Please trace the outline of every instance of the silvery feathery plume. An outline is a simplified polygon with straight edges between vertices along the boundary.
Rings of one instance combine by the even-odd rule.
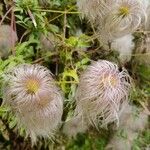
[[[106,150],[131,150],[133,145],[134,140],[137,139],[139,132],[143,131],[146,127],[148,124],[148,114],[145,113],[147,112],[142,111],[138,108],[135,108],[137,107],[131,105],[127,105],[123,111],[120,117],[120,127],[119,127],[117,132],[114,135],[106,147]],[[119,132],[123,132],[126,137],[119,135]]]
[[[27,134],[30,136],[33,143],[36,142],[36,138],[39,137],[48,137],[52,138],[55,130],[58,126],[61,121],[61,117],[63,112],[63,99],[58,87],[55,85],[55,81],[53,80],[51,72],[46,68],[42,66],[38,65],[23,64],[16,67],[10,71],[6,74],[6,82],[4,86],[4,92],[3,94],[4,104],[8,104],[17,118],[19,123],[17,124],[22,127],[23,126],[26,130]]]
[[[81,132],[87,129],[91,125],[97,127],[95,128],[103,127],[107,127],[107,125],[115,121],[118,125],[119,119],[118,117],[123,107],[128,100],[128,96],[130,87],[130,78],[126,70],[124,69],[120,72],[117,65],[108,61],[102,60],[98,60],[100,61],[95,62],[87,68],[83,74],[81,76],[79,84],[77,90],[75,98],[76,100],[76,106],[74,118],[73,118],[69,121],[68,121],[64,127],[64,131],[67,135],[71,134],[75,135],[75,131],[77,132]]]
[[[130,61],[131,60],[132,52],[134,48],[135,45],[133,41],[134,37],[133,38],[132,34],[127,34],[129,35],[126,35],[120,38],[114,40],[111,44],[111,49],[115,50],[119,52],[119,58],[122,64],[123,62],[123,64]]]
[[[130,78],[126,70],[123,70],[120,72],[117,65],[108,61],[103,60],[99,60],[101,61],[96,62],[89,66],[85,72],[81,75],[80,81],[76,94],[76,106],[77,104],[76,113],[78,114],[82,113],[81,114],[85,116],[88,120],[88,121],[97,126],[99,123],[101,127],[102,126],[106,126],[110,123],[114,121],[118,121],[118,114],[121,109],[124,102],[125,104],[128,100],[128,96],[130,87],[130,83],[129,82]]]
[[[146,13],[145,6],[142,2],[141,0],[118,0],[118,2],[114,3],[112,6],[110,11],[100,21],[100,25],[98,27],[98,31],[100,38],[101,41],[107,43],[108,41],[110,42],[114,39],[124,36],[124,35],[132,33],[137,30],[137,29],[141,24],[144,19],[146,20]]]
[[[110,8],[112,4],[117,2],[119,0],[110,0],[112,1],[108,0],[78,0],[77,3],[78,10],[82,13],[83,17],[84,16],[92,22],[90,23],[97,23],[97,21],[100,21],[101,17],[102,19],[104,15],[105,16],[110,9]]]
[[[18,40],[16,32],[10,27],[12,26],[6,25],[1,25],[0,28],[0,58],[4,58],[8,57],[9,54],[11,50],[15,45],[15,44],[17,41]]]

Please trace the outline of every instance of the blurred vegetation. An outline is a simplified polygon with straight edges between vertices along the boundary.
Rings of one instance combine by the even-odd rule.
[[[119,64],[118,57],[118,53],[109,49],[108,51],[104,49],[93,36],[93,30],[87,21],[81,18],[80,12],[77,11],[75,0],[15,0],[15,3],[11,0],[2,0],[0,3],[0,17],[1,19],[0,24],[9,24],[17,32],[18,38],[18,42],[10,55],[6,59],[0,58],[0,89],[2,90],[3,73],[17,64],[28,63],[32,64],[37,63],[41,64],[49,68],[55,76],[59,85],[65,94],[64,113],[63,120],[70,117],[74,108],[74,96],[77,85],[79,81],[79,74],[89,65],[92,60],[104,59],[114,61]],[[107,130],[98,132],[93,129],[90,130],[88,134],[78,135],[77,139],[68,139],[63,135],[58,134],[54,143],[48,140],[40,139],[37,144],[32,149],[30,139],[25,138],[24,128],[19,130],[16,127],[16,118],[9,113],[9,108],[2,106],[0,108],[0,149],[9,150],[29,150],[33,149],[40,150],[53,149],[58,150],[62,149],[71,150],[103,150],[111,137],[112,131]],[[145,109],[149,106],[150,94],[150,66],[138,65],[133,56],[133,60],[125,65],[134,81],[133,90],[131,96],[131,102],[139,107],[143,107]],[[138,139],[135,140],[133,150],[144,150],[150,143],[150,130],[146,129],[143,133],[140,133]],[[41,36],[43,35],[48,40],[54,39],[48,49],[42,45]],[[0,103],[2,104],[2,98],[0,98]],[[50,34],[53,37],[49,37]],[[0,97],[2,97],[1,92]]]

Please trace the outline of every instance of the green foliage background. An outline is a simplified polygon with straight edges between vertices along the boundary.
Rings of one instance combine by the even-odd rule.
[[[4,76],[4,72],[18,64],[27,63],[35,64],[36,63],[42,64],[51,70],[58,84],[65,94],[64,113],[62,120],[64,121],[72,115],[74,107],[74,96],[77,85],[79,81],[79,76],[82,72],[92,60],[104,59],[114,61],[120,65],[118,58],[118,53],[110,49],[106,50],[98,43],[93,34],[93,30],[87,20],[83,19],[81,21],[81,14],[77,10],[75,0],[16,0],[14,4],[11,0],[3,0],[0,4],[0,15],[3,20],[3,23],[10,24],[12,21],[16,26],[19,39],[15,49],[7,59],[0,59],[0,88],[2,91],[2,83]],[[68,139],[63,135],[59,133],[54,142],[42,139],[38,141],[37,146],[31,147],[30,139],[24,138],[25,134],[24,129],[17,130],[16,125],[16,120],[14,116],[9,113],[9,108],[2,106],[0,108],[0,149],[17,150],[39,149],[44,150],[48,149],[84,150],[103,150],[111,137],[113,131],[107,130],[103,130],[99,132],[92,129],[88,133],[80,135],[75,139]],[[150,66],[138,65],[134,59],[137,56],[133,56],[132,61],[126,64],[126,68],[127,68],[134,81],[132,93],[130,98],[131,102],[140,107],[145,107],[149,105],[150,93]],[[148,128],[142,133],[140,133],[138,139],[135,140],[133,147],[134,150],[144,150],[150,143],[150,129]],[[58,41],[53,51],[51,48],[47,50],[42,49],[40,38],[41,34],[47,36],[50,31]],[[15,20],[11,18],[11,13],[6,14],[10,8]],[[140,38],[143,33],[142,31],[137,36],[135,40],[141,39]],[[84,31],[84,34],[78,34],[80,29]],[[2,105],[2,98],[0,100]],[[0,92],[0,98],[2,95]]]

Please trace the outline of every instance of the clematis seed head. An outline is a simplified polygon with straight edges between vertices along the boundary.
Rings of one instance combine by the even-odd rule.
[[[77,89],[76,96],[76,104],[75,115],[79,116],[83,116],[82,117],[87,124],[92,125],[98,127],[107,127],[107,125],[113,122],[119,123],[119,117],[118,117],[122,109],[125,105],[124,104],[128,102],[128,97],[130,86],[130,78],[126,70],[124,69],[120,72],[117,65],[108,61],[103,60],[99,60],[101,61],[95,62],[89,66],[81,76],[79,85]]]
[[[61,118],[63,111],[63,97],[52,76],[51,72],[46,68],[42,66],[38,65],[23,64],[16,67],[7,72],[4,86],[3,91],[3,96],[4,104],[5,104],[9,105],[12,111],[16,117],[18,121],[18,127],[24,127],[26,131],[27,135],[29,135],[30,136],[33,143],[36,142],[37,137],[46,137],[53,138],[55,130],[59,127],[58,126],[61,122]]]
[[[128,34],[130,34],[134,32],[138,29],[141,24],[147,20],[147,16],[145,6],[142,2],[141,0],[118,0],[117,2],[112,4],[110,10],[111,11],[108,11],[106,15],[104,15],[102,19],[99,22],[99,24],[97,28],[99,36],[99,40],[104,44],[109,44],[106,42],[111,42],[116,39],[124,36]]]

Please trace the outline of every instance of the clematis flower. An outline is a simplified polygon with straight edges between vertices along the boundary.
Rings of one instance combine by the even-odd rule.
[[[101,61],[96,62],[89,66],[81,76],[79,85],[76,94],[76,107],[75,114],[83,117],[87,124],[92,125],[98,127],[107,127],[107,125],[113,122],[119,123],[119,121],[118,117],[123,107],[128,101],[128,97],[130,86],[130,78],[126,70],[124,69],[120,72],[117,65],[108,61],[103,60],[99,60]]]
[[[46,68],[42,66],[38,65],[23,64],[16,67],[10,71],[6,74],[6,83],[4,86],[4,91],[3,95],[4,103],[9,105],[12,110],[12,111],[16,116],[18,120],[18,123],[19,127],[23,127],[25,128],[27,133],[31,138],[33,143],[35,142],[37,137],[48,137],[52,138],[55,130],[58,126],[61,121],[61,117],[63,112],[63,98],[61,93],[59,89],[55,84],[55,81],[53,80],[51,72]]]

